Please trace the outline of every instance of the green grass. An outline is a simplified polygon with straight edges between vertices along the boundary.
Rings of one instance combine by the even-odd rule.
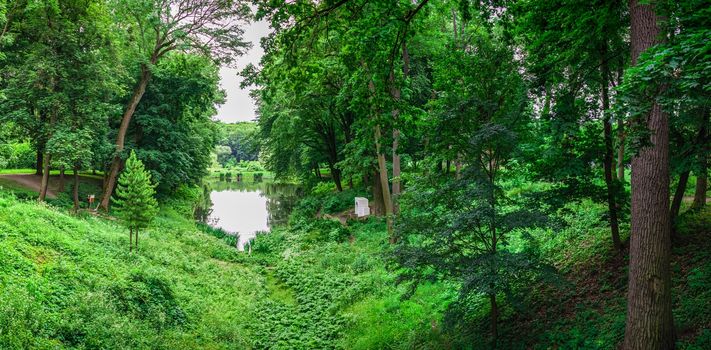
[[[151,228],[141,235],[139,251],[128,253],[128,232],[114,221],[85,214],[76,218],[54,207],[16,199],[0,191],[0,348],[27,348],[50,349],[77,348],[185,349],[484,349],[488,348],[488,306],[481,297],[466,303],[465,322],[454,328],[446,322],[447,307],[458,297],[456,283],[424,282],[411,298],[402,299],[407,287],[396,283],[396,274],[389,263],[390,247],[383,220],[349,221],[347,227],[334,220],[312,218],[316,211],[337,210],[352,193],[342,198],[323,185],[294,212],[289,225],[257,237],[251,255],[236,251],[224,232],[195,224],[184,218],[188,210],[164,207]],[[561,272],[559,284],[534,286],[516,310],[507,302],[501,302],[500,349],[608,349],[617,347],[624,333],[627,257],[614,252],[605,219],[605,205],[587,201],[570,203],[554,215],[562,224],[551,229],[534,231],[531,238],[512,236],[507,249],[534,249]],[[708,238],[711,221],[711,208],[703,211],[683,213],[678,226],[682,239],[675,243],[672,269],[675,324],[679,334],[678,349],[706,350],[711,342],[711,313],[706,311],[711,295],[711,247]],[[629,229],[623,226],[623,238]]]
[[[128,253],[128,235],[125,229],[112,221],[88,216],[74,217],[48,206],[18,201],[4,194],[0,199],[0,348],[116,348],[157,349],[198,348],[223,349],[248,348],[251,344],[248,325],[254,320],[254,305],[263,293],[263,277],[239,263],[241,256],[232,248],[215,239],[196,230],[194,224],[165,209],[151,229],[141,234],[138,252]]]

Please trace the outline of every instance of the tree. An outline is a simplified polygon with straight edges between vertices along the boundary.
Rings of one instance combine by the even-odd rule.
[[[185,52],[196,52],[219,62],[230,63],[249,45],[241,40],[243,31],[240,26],[249,12],[249,7],[243,2],[235,0],[116,0],[114,3],[116,11],[122,17],[120,21],[128,36],[124,39],[128,47],[135,42],[135,48],[139,73],[134,89],[125,107],[117,133],[115,145],[116,149],[107,177],[100,207],[108,211],[109,202],[121,165],[126,136],[133,116],[145,92],[152,75],[153,67],[167,54],[177,50]]]
[[[643,145],[632,159],[632,184],[629,282],[628,287],[628,302],[624,345],[624,349],[674,349],[674,334],[671,295],[671,281],[670,270],[671,244],[669,214],[669,118],[660,105],[652,100],[650,109],[636,120],[636,125],[647,130],[641,138]],[[630,0],[631,28],[631,46],[632,64],[636,66],[642,53],[659,42],[660,32],[655,6],[651,4],[643,4],[636,0]]]
[[[141,105],[136,109],[134,121],[128,131],[127,147],[136,151],[155,182],[159,184],[155,189],[160,197],[170,196],[180,185],[195,186],[208,174],[207,170],[211,163],[211,155],[215,147],[217,135],[217,126],[211,119],[216,112],[215,106],[223,101],[224,93],[219,87],[218,68],[212,61],[203,56],[176,52],[168,55],[154,67],[153,79],[144,96]]]
[[[547,144],[540,174],[562,181],[567,185],[557,192],[575,198],[586,196],[607,200],[612,241],[616,249],[622,248],[619,231],[619,218],[622,199],[620,195],[623,176],[615,180],[615,172],[611,107],[615,97],[610,91],[614,81],[612,72],[621,70],[625,61],[626,44],[623,39],[627,20],[623,4],[613,1],[604,3],[574,0],[520,2],[514,6],[517,13],[518,34],[525,41],[528,56],[526,62],[532,77],[533,86],[542,94],[543,106],[541,110],[542,124],[551,130],[541,130],[554,137]],[[601,174],[605,181],[604,196],[603,190],[589,184]],[[599,120],[600,125],[590,125],[593,118]],[[622,132],[622,124],[618,123],[618,134]],[[602,133],[602,141],[598,135],[598,127]],[[536,153],[534,159],[540,158],[540,153]]]
[[[93,157],[93,153],[91,147],[95,140],[94,133],[89,128],[77,129],[68,125],[56,131],[48,141],[47,146],[53,155],[52,159],[53,165],[62,168],[73,170],[73,191],[74,213],[78,212],[79,206],[79,170],[83,169],[89,166]]]
[[[157,213],[158,209],[155,197],[155,185],[151,183],[150,175],[145,169],[144,165],[136,156],[133,150],[126,162],[126,166],[119,179],[115,196],[111,198],[117,208],[115,208],[117,215],[126,226],[128,226],[130,234],[130,251],[134,245],[132,240],[135,232],[135,245],[138,246],[138,238],[140,230],[145,229],[150,223]]]

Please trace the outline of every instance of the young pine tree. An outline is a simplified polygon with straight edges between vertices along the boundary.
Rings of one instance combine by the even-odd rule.
[[[130,234],[130,250],[132,250],[134,232],[135,234],[135,244],[138,245],[138,236],[139,230],[146,228],[157,213],[157,203],[154,197],[155,193],[155,185],[151,183],[150,175],[145,169],[144,165],[136,156],[134,151],[132,151],[126,163],[126,166],[119,179],[115,194],[112,199],[115,205],[115,209],[120,220],[129,228]]]

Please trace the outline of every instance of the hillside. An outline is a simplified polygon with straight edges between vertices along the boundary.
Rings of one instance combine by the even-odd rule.
[[[0,348],[29,349],[120,348],[145,349],[442,349],[486,349],[489,343],[478,335],[486,332],[489,311],[483,298],[469,300],[470,315],[452,324],[448,308],[457,296],[455,284],[424,282],[410,298],[403,298],[407,288],[395,283],[398,277],[389,267],[387,236],[383,220],[349,221],[346,226],[335,220],[313,219],[315,212],[336,213],[348,203],[328,195],[306,197],[293,214],[289,226],[257,237],[250,256],[211,236],[222,236],[218,229],[200,228],[165,205],[151,229],[141,235],[139,252],[129,253],[127,231],[112,220],[87,215],[74,217],[56,208],[0,193]],[[620,344],[624,329],[626,281],[625,257],[611,251],[601,205],[585,202],[568,206],[560,217],[565,223],[560,229],[536,231],[532,240],[511,239],[509,250],[523,249],[535,244],[543,259],[559,270],[555,283],[537,286],[521,300],[512,300],[502,311],[500,345],[507,349],[610,349]],[[711,315],[706,311],[711,283],[709,233],[711,210],[683,215],[673,257],[674,311],[681,349],[705,349],[711,342]]]
[[[0,349],[117,348],[185,349],[190,348],[219,349],[247,348],[250,341],[246,331],[250,323],[254,302],[263,293],[263,277],[237,263],[237,252],[215,239],[197,232],[194,225],[169,210],[164,210],[151,229],[141,235],[139,252],[128,253],[128,235],[125,229],[108,220],[91,217],[74,217],[52,207],[19,201],[0,193]]]

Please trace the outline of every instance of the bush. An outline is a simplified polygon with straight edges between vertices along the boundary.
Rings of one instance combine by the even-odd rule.
[[[7,168],[21,169],[28,168],[33,168],[35,165],[36,157],[36,153],[34,149],[30,143],[20,143],[12,145],[13,153]]]
[[[154,272],[134,271],[127,280],[114,286],[113,293],[118,309],[122,312],[143,320],[149,325],[158,330],[184,325],[187,321],[187,316],[177,302],[170,283],[163,277]]]
[[[30,143],[24,142],[26,143],[20,143],[0,144],[0,169],[4,168],[11,169],[16,169],[33,168],[35,165],[35,152]]]

